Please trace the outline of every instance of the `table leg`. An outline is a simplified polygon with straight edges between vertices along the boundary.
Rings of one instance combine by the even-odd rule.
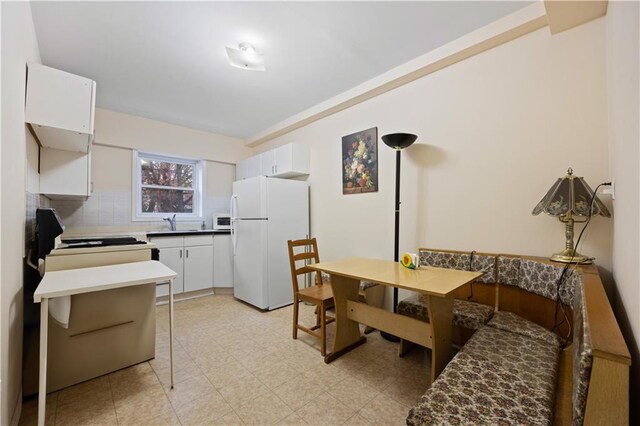
[[[336,275],[331,275],[331,284],[333,292],[335,309],[335,320],[336,326],[333,352],[325,356],[325,362],[329,363],[358,346],[366,342],[366,338],[360,334],[359,323],[348,318],[347,313],[347,300],[358,301],[358,294],[360,281],[358,280]]]
[[[169,332],[170,336],[170,340],[169,344],[170,350],[170,373],[171,389],[175,388],[174,387],[174,382],[173,359],[173,316],[174,318],[173,311],[173,278],[169,282],[169,314],[170,328]]]
[[[427,300],[428,304],[429,317],[432,325],[432,355],[431,382],[433,382],[446,366],[452,357],[453,301],[452,297],[444,297],[428,296]]]
[[[38,426],[44,426],[45,422],[46,414],[47,364],[48,334],[48,298],[43,298],[41,301],[41,313],[40,336],[40,349],[39,372],[39,383],[38,406]]]

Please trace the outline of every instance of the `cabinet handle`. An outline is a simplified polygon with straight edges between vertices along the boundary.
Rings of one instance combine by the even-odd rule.
[[[277,175],[277,163],[275,166],[275,172]]]
[[[182,250],[181,248],[179,254],[180,258],[182,258]]]
[[[188,258],[188,256],[189,252],[187,248],[186,253],[186,258]]]

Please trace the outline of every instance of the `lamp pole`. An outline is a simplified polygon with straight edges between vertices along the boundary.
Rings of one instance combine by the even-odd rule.
[[[394,244],[394,262],[399,262],[399,240],[400,218],[400,188],[401,166],[401,150],[408,147],[414,143],[417,138],[415,134],[401,133],[395,133],[382,136],[383,143],[392,148],[396,151],[396,177],[395,181],[396,185],[395,190],[395,221]],[[398,288],[394,286],[393,293],[393,312],[397,313],[398,297]],[[398,342],[398,337],[385,332],[381,332],[382,337],[389,341]]]
[[[399,262],[399,239],[400,217],[400,195],[401,163],[401,148],[396,148],[396,176],[395,199],[395,222],[394,245],[394,262]],[[398,289],[394,286],[393,295],[393,310],[395,314],[397,312],[398,298]]]

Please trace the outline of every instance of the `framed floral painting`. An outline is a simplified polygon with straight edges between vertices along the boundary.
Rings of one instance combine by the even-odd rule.
[[[377,146],[377,127],[373,128],[342,137],[342,170],[343,194],[351,194],[373,192],[378,192],[378,169]]]

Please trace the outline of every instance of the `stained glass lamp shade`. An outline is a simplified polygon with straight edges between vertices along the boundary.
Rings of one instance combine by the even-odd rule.
[[[588,219],[577,220],[573,217],[589,218],[591,216],[599,215],[610,218],[610,212],[589,186],[582,177],[573,176],[573,170],[569,168],[566,176],[558,179],[543,198],[532,211],[533,216],[543,212],[551,216],[558,217],[561,222],[565,223],[565,232],[566,242],[564,251],[552,255],[550,259],[557,262],[586,264],[591,263],[592,259],[576,252],[574,248],[574,222],[582,223]]]

